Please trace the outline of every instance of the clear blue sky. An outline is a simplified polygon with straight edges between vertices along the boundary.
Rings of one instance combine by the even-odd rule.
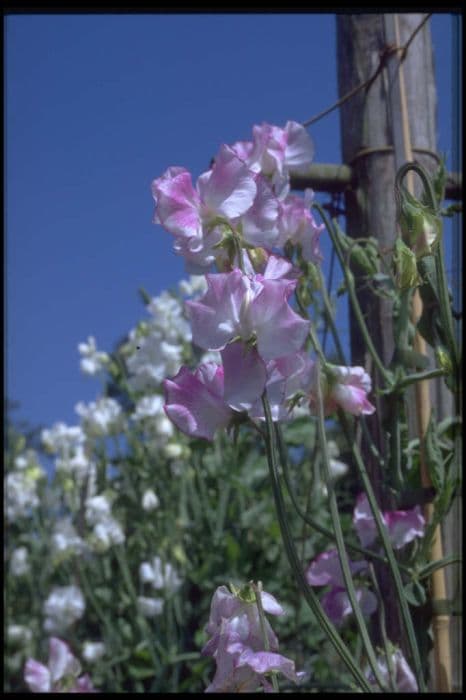
[[[154,207],[149,184],[172,164],[187,167],[197,178],[221,144],[250,139],[252,126],[263,121],[283,126],[287,120],[305,121],[337,100],[335,15],[331,14],[141,15],[25,15],[7,15],[4,26],[5,35],[6,395],[22,404],[18,416],[35,424],[49,425],[60,420],[76,425],[75,403],[94,400],[99,390],[98,383],[80,373],[77,345],[93,334],[100,350],[112,350],[116,341],[146,315],[136,290],[141,286],[154,296],[185,277],[183,260],[173,253],[171,235],[151,223]],[[439,149],[451,156],[453,60],[451,14],[435,14],[431,22],[439,96]],[[316,162],[340,162],[339,116],[335,111],[310,129],[316,148]]]

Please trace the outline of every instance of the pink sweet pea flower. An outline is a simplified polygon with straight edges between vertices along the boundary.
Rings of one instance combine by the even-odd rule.
[[[395,680],[395,684],[398,692],[418,692],[418,685],[416,679],[403,654],[399,648],[394,648],[391,659],[394,670]],[[389,673],[386,656],[378,656],[377,662],[382,678],[385,682],[387,687],[389,687]],[[368,668],[366,671],[366,676],[371,683],[376,684],[372,671]]]
[[[404,511],[386,511],[381,515],[382,519],[388,530],[388,534],[393,547],[398,550],[413,540],[417,537],[423,537],[425,528],[425,519],[421,512],[420,506],[417,506],[412,509]],[[375,521],[367,497],[365,493],[361,493],[358,497],[353,514],[353,523],[361,543],[364,546],[369,546],[374,542],[377,536],[377,531]]]
[[[344,586],[344,580],[337,549],[331,549],[320,554],[310,564],[306,571],[306,578],[309,584],[313,586],[321,586],[329,584],[340,587]],[[354,574],[367,569],[367,561],[349,561],[351,573]]]
[[[272,190],[271,186],[263,176],[257,175],[255,179],[257,189],[257,193],[251,208],[241,217],[233,221],[234,226],[241,231],[243,237],[246,242],[254,246],[264,246],[269,249],[273,248],[277,244],[279,235],[279,202]]]
[[[261,279],[256,276],[250,278],[239,270],[233,270],[232,272],[206,276],[208,287],[206,294],[198,301],[187,301],[192,326],[193,342],[203,349],[221,350],[232,340],[239,337],[245,342],[255,339],[260,357],[265,360],[274,359],[300,350],[307,335],[309,323],[296,314],[288,304],[288,299],[297,282],[281,279]]]
[[[290,194],[281,202],[279,223],[280,233],[279,241],[282,246],[288,241],[296,245],[300,245],[304,260],[320,264],[323,259],[319,246],[319,242],[320,236],[325,227],[325,224],[318,225],[313,216],[310,207],[313,200],[314,194],[311,189],[305,189],[304,199],[293,194]]]
[[[353,613],[353,609],[346,589],[335,586],[330,589],[321,599],[321,604],[328,617],[337,626],[341,626]],[[360,606],[362,614],[367,618],[371,616],[377,608],[377,598],[370,590],[363,586],[355,587],[356,598]]]
[[[223,233],[221,224],[243,216],[252,206],[257,193],[256,177],[228,146],[222,146],[215,160],[214,166],[198,178],[196,188],[193,187],[190,173],[186,169],[178,167],[170,167],[163,175],[152,182],[152,193],[156,203],[156,207],[153,222],[162,225],[175,236],[175,250],[186,257],[188,262],[206,267],[212,264],[215,259],[214,247],[221,239]]]
[[[327,364],[325,368],[325,375],[322,387],[323,391],[324,414],[328,415],[334,412],[339,406],[346,411],[354,415],[371,415],[376,410],[366,397],[371,389],[371,379],[362,367],[349,367]],[[310,405],[316,412],[316,388],[310,391]],[[318,379],[317,370],[317,365],[315,365],[313,380],[314,388]]]
[[[206,627],[207,634],[212,635],[202,651],[202,655],[212,655],[216,661],[216,674],[205,692],[236,692],[255,691],[261,686],[266,690],[271,690],[272,686],[264,675],[272,671],[280,671],[291,680],[298,683],[306,674],[302,672],[296,673],[294,662],[278,653],[278,641],[267,619],[265,619],[265,631],[268,641],[269,651],[264,651],[264,641],[257,604],[252,596],[245,601],[241,596],[241,592],[237,595],[230,593],[224,585],[216,590],[212,600],[209,622]],[[264,611],[276,615],[283,614],[283,610],[274,597],[265,592],[261,592],[261,600]]]
[[[266,383],[267,396],[273,421],[288,420],[294,416],[288,402],[299,392],[306,393],[309,389],[313,364],[306,352],[302,351],[297,353],[268,361],[266,365],[267,378]],[[264,420],[265,416],[261,399],[259,398],[248,410],[249,415],[253,418]]]
[[[310,586],[316,586],[331,585],[330,590],[322,597],[321,602],[323,609],[335,625],[340,626],[353,612],[350,600],[345,588],[343,574],[337,550],[333,549],[322,553],[313,560],[306,570],[306,578]],[[368,617],[377,609],[377,600],[375,595],[364,586],[355,586],[356,596],[364,616]],[[367,562],[363,560],[355,562],[349,561],[351,573],[354,575],[367,570]]]
[[[24,680],[32,692],[97,692],[93,687],[90,678],[87,674],[80,676],[81,668],[79,661],[75,658],[67,644],[56,637],[51,637],[49,641],[49,658],[47,667],[34,659],[28,659],[25,665],[24,674]]]
[[[271,177],[273,182],[282,184],[284,179],[288,179],[289,172],[302,173],[306,172],[314,156],[314,147],[311,139],[302,125],[292,121],[288,121],[283,129],[279,127],[264,123],[253,127],[253,147],[249,152],[247,162],[252,169]]]
[[[212,441],[215,431],[228,425],[233,415],[232,411],[226,404],[223,397],[224,389],[224,379],[223,368],[211,362],[200,365],[193,373],[187,367],[182,367],[176,376],[163,382],[165,394],[165,413],[180,430],[190,436],[201,437]]]

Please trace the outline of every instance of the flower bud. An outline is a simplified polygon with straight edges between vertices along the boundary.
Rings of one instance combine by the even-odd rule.
[[[416,287],[420,284],[421,280],[417,270],[416,254],[405,244],[401,238],[397,238],[395,242],[395,247],[394,260],[397,284],[400,290],[403,290]]]
[[[406,190],[403,188],[398,197],[398,216],[399,224],[403,239],[407,246],[413,250],[417,258],[432,254],[434,245],[438,242],[441,229],[441,220],[433,213],[431,209],[423,205]]]

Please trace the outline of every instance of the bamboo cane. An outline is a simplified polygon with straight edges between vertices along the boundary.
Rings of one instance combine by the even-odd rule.
[[[449,629],[450,625],[450,615],[435,609],[435,603],[446,599],[446,590],[444,568],[435,570],[431,577],[431,597],[433,604],[433,613],[434,659],[436,690],[440,692],[452,692],[451,673],[451,657]],[[393,79],[398,71],[396,87],[398,91],[399,111],[392,109],[392,118],[396,168],[413,159],[405,84],[402,64],[399,58],[395,66],[391,60],[391,78]],[[432,486],[426,463],[423,445],[431,414],[431,401],[429,389],[429,381],[425,380],[415,383],[415,397],[418,433],[420,441],[420,470],[422,486],[427,488]],[[435,531],[429,559],[434,562],[443,558],[443,550],[440,524]],[[398,14],[385,15],[385,25],[388,37],[394,30],[396,46],[401,46]],[[411,320],[415,326],[422,313],[422,302],[417,288],[412,299]],[[421,354],[426,355],[426,343],[417,331],[414,340],[414,349]],[[433,508],[431,503],[425,505],[425,515],[427,522],[432,518]],[[407,190],[414,195],[412,171],[407,176]]]

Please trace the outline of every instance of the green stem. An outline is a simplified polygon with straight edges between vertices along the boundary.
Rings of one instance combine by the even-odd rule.
[[[341,639],[337,631],[324,612],[314,591],[308,584],[300,563],[286,516],[284,501],[280,483],[275,447],[274,429],[268,400],[264,391],[262,398],[266,422],[267,438],[265,443],[270,476],[282,538],[287,556],[297,582],[309,606],[340,657],[360,687],[367,692],[373,692],[373,689]]]
[[[367,348],[381,376],[387,385],[391,385],[391,375],[384,366],[378,354],[372,341],[358,301],[355,288],[354,277],[345,261],[338,239],[338,233],[327,217],[325,212],[319,204],[314,202],[312,205],[319,213],[323,220],[338,256],[355,317]]]
[[[426,688],[417,641],[408,605],[404,594],[404,590],[400,572],[386,528],[382,520],[369,477],[356,443],[349,438],[349,441],[360,477],[369,502],[380,538],[387,557],[388,563],[393,579],[402,617],[408,637],[408,641],[413,661],[420,692],[426,692]],[[340,421],[348,438],[349,432],[348,424],[344,412],[339,412]]]
[[[285,484],[291,500],[296,511],[302,520],[318,532],[326,537],[331,541],[335,541],[335,534],[307,515],[301,508],[296,498],[290,477],[288,459],[281,429],[278,423],[276,425],[277,441],[280,458]],[[388,559],[374,551],[366,549],[359,545],[350,542],[346,542],[346,547],[356,553],[361,554],[367,558],[379,561],[386,564]],[[410,572],[409,568],[400,564],[400,568]]]
[[[258,610],[261,630],[262,635],[264,644],[265,651],[270,651],[270,646],[265,623],[265,614],[263,609],[261,596],[262,590],[262,582],[258,581],[257,585],[253,585],[255,597]],[[272,673],[271,678],[273,687],[275,692],[279,692],[278,680],[275,673]]]
[[[155,671],[160,675],[162,671],[162,667],[159,659],[154,647],[153,640],[153,636],[145,618],[139,611],[137,598],[137,594],[132,581],[131,576],[127,562],[124,548],[120,545],[116,545],[114,548],[115,553],[127,590],[135,610],[137,624],[143,637],[147,640],[148,648]]]
[[[385,619],[385,608],[382,594],[381,593],[375,573],[373,565],[370,562],[369,567],[369,571],[373,587],[375,591],[378,601],[378,616],[381,636],[383,641],[384,650],[386,658],[391,692],[397,692],[397,689],[395,675],[395,670],[393,666],[393,660],[391,652],[390,654],[389,642],[386,630]]]
[[[328,450],[325,429],[323,401],[319,367],[317,373],[318,378],[316,384],[318,423],[318,438],[322,456],[323,473],[327,488],[330,510],[335,536],[337,549],[346,589],[369,662],[375,678],[382,691],[385,687],[380,671],[373,646],[370,639],[365,621],[357,598],[344,541],[336,497],[331,477]]]

